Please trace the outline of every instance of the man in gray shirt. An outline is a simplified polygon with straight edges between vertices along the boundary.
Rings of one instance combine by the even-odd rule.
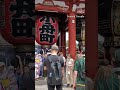
[[[62,80],[61,78],[59,82],[56,82],[56,84],[51,84],[50,74],[51,72],[51,62],[57,62],[59,60],[60,65],[61,63],[60,67],[61,65],[61,69],[57,69],[61,71],[59,72],[63,75],[61,75],[63,79],[64,73],[64,61],[62,57],[57,55],[57,54],[59,50],[58,46],[54,45],[51,47],[51,55],[48,56],[44,61],[44,69],[47,73],[47,78],[48,90],[55,90],[55,86],[57,90],[62,90]],[[49,59],[50,57],[51,61]],[[52,76],[51,76],[52,78],[54,77]]]

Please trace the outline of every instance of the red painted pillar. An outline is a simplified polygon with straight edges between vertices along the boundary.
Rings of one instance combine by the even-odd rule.
[[[68,15],[68,25],[69,39],[69,54],[71,54],[73,59],[75,60],[76,54],[76,14],[74,12],[70,12]]]
[[[85,32],[86,40],[85,38],[86,42],[85,40],[86,44],[85,42],[86,51],[85,53],[86,59],[86,66],[87,76],[92,77],[90,78],[95,78],[96,74],[98,67],[97,69],[98,65],[98,8],[97,4],[98,6],[98,1],[96,0],[86,0],[87,3],[85,7],[86,7],[86,11],[85,16],[86,14],[85,18],[86,16],[85,22],[86,20],[86,28]],[[92,9],[92,13],[91,11]]]
[[[61,42],[62,44],[61,38],[61,34],[58,39],[59,39],[59,46],[61,52]]]
[[[66,57],[66,32],[65,31],[61,31],[61,49],[64,56]]]

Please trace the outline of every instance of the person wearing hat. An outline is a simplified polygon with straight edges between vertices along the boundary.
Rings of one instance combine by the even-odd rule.
[[[43,71],[47,73],[47,78],[48,90],[54,90],[56,86],[56,89],[58,90],[62,90],[62,79],[59,79],[61,81],[54,83],[52,83],[53,78],[52,80],[53,77],[54,79],[54,75],[57,76],[57,74],[53,74],[51,67],[52,63],[54,63],[56,65],[55,63],[58,62],[59,59],[59,65],[61,65],[61,69],[59,69],[53,68],[56,70],[54,71],[61,70],[57,72],[61,72],[62,76],[64,75],[64,62],[63,57],[57,55],[57,54],[59,50],[58,46],[57,45],[53,45],[51,48],[51,55],[48,56],[44,61],[44,70],[46,71]],[[59,76],[57,78],[55,77],[56,80],[57,79],[59,78]]]

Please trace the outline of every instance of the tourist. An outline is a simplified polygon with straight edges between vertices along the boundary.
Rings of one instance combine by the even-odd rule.
[[[68,54],[66,64],[66,74],[67,86],[73,86],[73,71],[74,61],[71,56],[72,55]]]
[[[76,59],[74,66],[74,72],[73,76],[74,78],[73,84],[73,88],[76,90],[85,90],[85,58],[79,54],[77,54]]]
[[[62,81],[64,74],[64,61],[62,57],[57,55],[57,54],[59,50],[58,46],[54,45],[51,47],[51,55],[50,55],[45,59],[44,64],[44,70],[47,71],[47,78],[48,90],[55,90],[55,86],[57,90],[62,90]]]

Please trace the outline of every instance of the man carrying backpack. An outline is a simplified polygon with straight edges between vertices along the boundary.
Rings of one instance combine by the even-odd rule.
[[[46,58],[44,62],[44,69],[46,73],[47,71],[47,78],[48,90],[55,90],[55,86],[57,90],[62,90],[62,81],[64,73],[64,61],[62,57],[57,55],[57,53],[59,50],[58,46],[54,45],[51,47],[51,55]]]

